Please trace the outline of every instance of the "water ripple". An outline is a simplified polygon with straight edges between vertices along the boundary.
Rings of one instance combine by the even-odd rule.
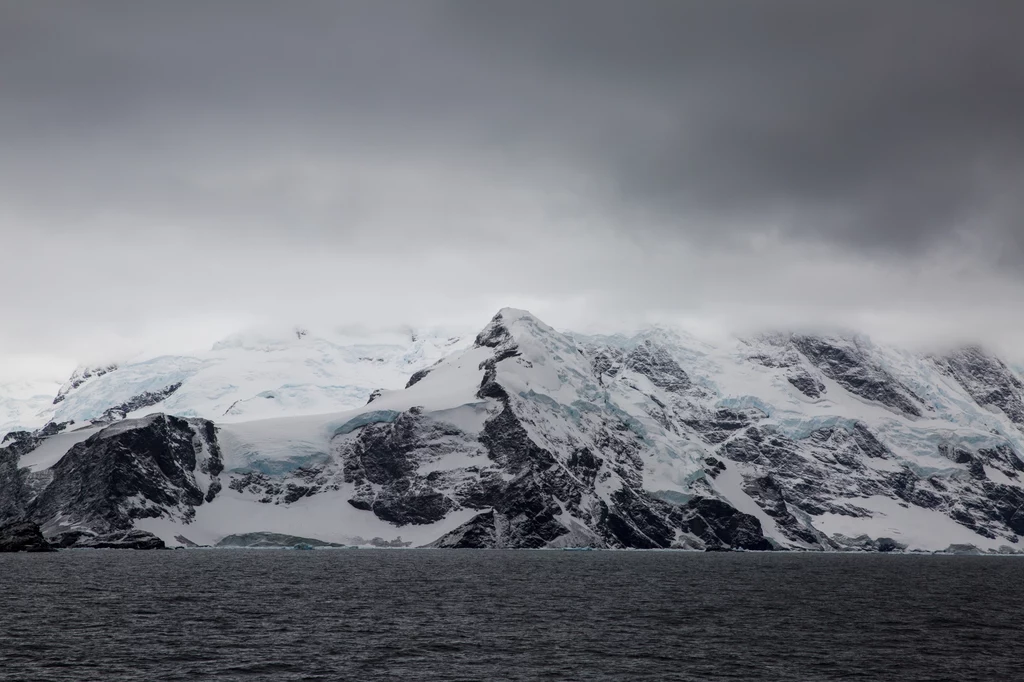
[[[44,555],[0,555],[0,680],[77,680],[626,680],[960,680],[1015,679],[1021,668],[1016,653],[1024,595],[1024,560],[1010,557],[968,557],[677,553],[665,552],[335,551],[221,551],[157,552],[81,551]]]

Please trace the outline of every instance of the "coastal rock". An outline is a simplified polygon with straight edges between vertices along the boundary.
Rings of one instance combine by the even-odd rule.
[[[87,528],[97,533],[131,530],[135,519],[158,517],[189,519],[193,517],[195,507],[212,500],[219,488],[219,476],[224,468],[212,423],[204,420],[187,420],[160,414],[136,420],[126,420],[105,428],[73,446],[52,468],[52,480],[27,506],[28,515],[42,525],[47,533],[57,533],[70,528]]]
[[[0,526],[0,552],[47,552],[54,550],[45,539],[38,525],[29,521],[18,521]]]
[[[164,541],[152,533],[137,529],[103,534],[96,534],[77,532],[64,533],[55,537],[55,541],[61,548],[82,549],[113,549],[154,550],[167,548]]]

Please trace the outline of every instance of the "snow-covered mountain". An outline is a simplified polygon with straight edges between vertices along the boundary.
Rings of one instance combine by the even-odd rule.
[[[0,410],[6,408],[13,415],[0,423],[0,435],[16,428],[38,428],[49,422],[107,422],[161,412],[187,417],[200,417],[221,423],[290,415],[314,414],[350,409],[364,403],[375,388],[401,388],[411,373],[472,342],[473,330],[431,329],[369,334],[313,333],[298,327],[284,331],[238,334],[217,343],[208,352],[183,356],[161,356],[137,361],[78,368],[55,394],[40,395],[30,401],[0,400]]]
[[[971,546],[983,551],[1020,551],[1024,522],[1024,383],[1012,368],[976,347],[932,357],[877,345],[854,335],[772,334],[714,346],[665,328],[628,336],[586,336],[557,332],[524,311],[504,309],[472,341],[426,341],[420,354],[358,355],[385,358],[384,366],[409,369],[389,390],[370,392],[364,380],[358,408],[316,414],[319,398],[301,408],[277,394],[235,413],[241,382],[224,375],[232,360],[195,359],[200,365],[159,360],[180,373],[120,367],[70,387],[52,413],[57,422],[78,416],[74,426],[9,436],[0,453],[0,516],[29,515],[52,537],[73,529],[97,534],[146,530],[168,541],[212,544],[231,534],[271,532],[351,544],[371,538],[444,547],[633,547],[933,550]],[[305,395],[323,396],[324,385],[348,385],[340,372],[324,384],[306,380],[326,364],[286,362],[280,378],[299,366],[316,368],[299,380]],[[307,360],[338,355],[338,349],[310,343]],[[255,345],[245,342],[211,351],[225,354]],[[101,387],[122,373],[120,392]],[[276,346],[256,344],[273,364]],[[304,340],[298,333],[286,352],[292,356]],[[260,417],[299,409],[304,414],[272,418]],[[177,414],[135,418],[147,410]],[[211,389],[227,385],[237,392],[224,395]],[[128,399],[148,395],[142,408]]]

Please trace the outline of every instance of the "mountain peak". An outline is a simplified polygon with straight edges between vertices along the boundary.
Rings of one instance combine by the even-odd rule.
[[[509,323],[512,323],[520,319],[525,318],[536,320],[537,318],[527,310],[510,307],[502,307],[495,316],[500,316]]]
[[[495,347],[507,342],[511,339],[521,339],[523,335],[536,336],[551,334],[558,334],[555,330],[528,311],[509,307],[505,307],[499,310],[491,320],[477,336],[475,345],[482,346]]]
[[[96,366],[86,366],[84,365],[77,367],[70,377],[59,389],[52,403],[55,405],[61,402],[66,398],[68,394],[77,389],[91,379],[102,376],[118,369],[119,365],[115,363]]]

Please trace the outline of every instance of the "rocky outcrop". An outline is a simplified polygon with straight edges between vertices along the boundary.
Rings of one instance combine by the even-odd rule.
[[[683,423],[690,427],[709,443],[714,444],[719,444],[730,438],[736,432],[756,423],[767,416],[762,411],[755,408],[740,410],[725,408],[720,408],[712,412],[700,413],[684,419]]]
[[[54,550],[45,539],[38,525],[30,521],[18,521],[0,526],[0,552],[48,552]]]
[[[863,518],[872,514],[858,505],[857,498],[888,497],[906,505],[937,511],[985,538],[1005,538],[1009,544],[1018,544],[1018,536],[1024,534],[1024,487],[990,480],[986,471],[995,471],[1002,479],[1019,480],[1024,464],[1016,452],[1006,446],[974,451],[941,443],[937,451],[966,470],[959,474],[937,477],[931,472],[903,464],[894,466],[896,457],[864,424],[857,422],[850,425],[820,429],[797,441],[773,431],[751,427],[725,444],[719,452],[727,465],[743,469],[744,492],[757,502],[788,538],[816,548],[868,547],[862,542],[850,544],[847,538],[828,539],[815,529],[809,519],[824,513]]]
[[[411,375],[404,388],[409,388],[417,383],[423,379],[429,374],[430,370],[431,369],[427,368],[415,372]],[[372,402],[373,398],[372,396],[369,402]]]
[[[671,392],[677,392],[684,391],[691,387],[691,380],[687,374],[672,357],[667,349],[649,340],[645,340],[626,355],[624,362],[625,367],[649,378],[654,385]]]
[[[58,434],[66,430],[76,423],[72,420],[68,421],[60,422],[50,421],[40,429],[34,432],[32,435],[37,438],[44,438]]]
[[[401,414],[394,422],[367,425],[349,447],[342,451],[343,479],[355,486],[355,494],[349,501],[353,507],[372,511],[378,518],[397,525],[433,523],[443,518],[458,505],[453,499],[437,490],[443,485],[439,475],[420,475],[419,468],[423,464],[472,446],[463,433],[451,425],[422,418],[415,410]]]
[[[978,346],[967,347],[935,360],[942,370],[957,381],[980,405],[993,407],[999,409],[1020,428],[1024,431],[1024,382],[999,359],[988,354]]]
[[[223,464],[212,423],[204,420],[189,420],[161,415],[154,415],[138,420],[129,420],[107,427],[71,448],[52,469],[52,480],[28,506],[28,514],[42,525],[48,533],[74,527],[88,528],[100,533],[131,530],[135,519],[164,516],[189,520],[194,514],[194,508],[213,499],[220,487],[219,477]]]
[[[164,541],[150,532],[137,529],[131,529],[109,533],[100,534],[89,531],[77,530],[60,533],[53,537],[53,544],[62,549],[119,549],[144,550],[167,549]]]
[[[765,367],[783,370],[788,383],[809,398],[818,399],[828,392],[820,376],[834,381],[851,393],[865,399],[877,402],[908,416],[921,416],[922,400],[916,393],[885,368],[875,355],[872,347],[857,337],[829,337],[795,334],[767,334],[746,342],[751,349],[748,359]]]
[[[787,336],[776,334],[763,335],[746,344],[753,349],[747,356],[748,360],[764,367],[784,370],[787,382],[808,398],[817,399],[826,394],[826,387],[817,375],[818,370],[810,366],[808,362],[789,341]]]
[[[835,381],[854,394],[880,403],[910,416],[921,416],[921,398],[872,359],[870,354],[855,341],[799,335],[793,335],[790,341],[797,350],[809,359],[811,363],[827,377]]]
[[[826,386],[803,367],[795,366],[787,374],[787,381],[798,390],[809,398],[819,398],[826,393]]]
[[[728,548],[764,551],[774,549],[774,545],[764,537],[761,523],[756,517],[740,512],[723,500],[711,498],[695,498],[688,502],[682,512],[682,529],[699,537],[705,544],[705,548]]]
[[[27,470],[19,467],[19,458],[36,447],[40,441],[27,432],[8,433],[7,446],[0,449],[0,524],[22,518],[25,514],[31,497],[31,492],[27,479]]]

